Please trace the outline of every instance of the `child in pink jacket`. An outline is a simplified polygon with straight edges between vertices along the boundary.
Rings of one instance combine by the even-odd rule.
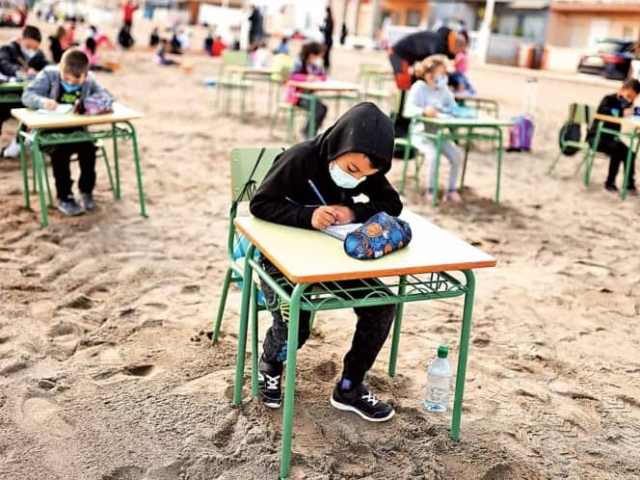
[[[301,50],[299,58],[295,61],[289,79],[296,81],[323,81],[327,79],[326,75],[323,68],[323,62],[324,46],[316,42],[311,42],[304,45]],[[302,138],[306,140],[315,137],[327,114],[328,109],[325,103],[316,97],[315,108],[315,128],[313,132],[309,133],[309,117],[302,131]],[[306,110],[310,110],[311,103],[310,99],[301,96],[302,92],[298,89],[290,87],[287,91],[287,102]]]

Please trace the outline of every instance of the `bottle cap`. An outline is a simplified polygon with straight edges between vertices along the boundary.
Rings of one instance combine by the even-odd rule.
[[[437,356],[440,358],[447,358],[448,356],[449,349],[448,346],[444,345],[440,345],[438,348],[437,352]]]

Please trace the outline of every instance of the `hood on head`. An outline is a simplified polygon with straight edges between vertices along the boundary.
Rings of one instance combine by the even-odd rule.
[[[380,165],[380,172],[384,174],[390,170],[393,153],[394,139],[393,125],[389,117],[374,104],[370,102],[364,102],[356,105],[342,115],[334,124],[315,140],[319,146],[321,156],[329,163],[342,154],[353,152],[363,153]]]

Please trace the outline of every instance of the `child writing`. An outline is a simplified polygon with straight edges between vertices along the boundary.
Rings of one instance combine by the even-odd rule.
[[[107,90],[100,86],[89,72],[89,60],[85,54],[76,48],[71,48],[64,53],[59,65],[45,68],[25,90],[21,97],[24,104],[27,108],[55,110],[59,104],[77,104],[85,101],[88,97],[98,94],[107,98],[111,98]],[[96,204],[92,194],[96,179],[95,166],[96,148],[93,142],[79,142],[48,147],[47,152],[50,156],[54,175],[60,212],[68,216],[76,216],[95,208]],[[78,184],[83,206],[77,203],[72,192],[72,181],[70,171],[70,157],[76,153],[81,172]]]
[[[303,45],[299,56],[294,63],[290,76],[290,80],[301,81],[323,81],[327,78],[323,68],[323,58],[324,47],[320,44],[316,42],[311,42]],[[327,106],[321,100],[316,97],[315,108],[315,131],[309,133],[309,116],[301,133],[303,139],[307,139],[315,137],[323,122],[327,114]],[[287,101],[305,110],[310,110],[311,104],[310,99],[301,96],[301,92],[297,89],[289,89]]]
[[[250,202],[251,213],[257,217],[275,223],[309,229],[324,229],[330,225],[365,221],[380,210],[397,217],[401,212],[402,204],[398,194],[385,177],[391,166],[394,140],[391,119],[372,103],[361,103],[350,109],[332,126],[313,140],[297,144],[284,152],[278,157]],[[331,405],[340,410],[353,412],[368,421],[379,422],[391,419],[395,412],[392,406],[377,399],[363,383],[366,372],[371,368],[388,334],[395,315],[395,306],[388,305],[353,309],[358,317],[350,351],[346,354],[341,379],[336,385],[330,400]],[[273,324],[267,332],[259,365],[259,382],[261,399],[265,406],[278,409],[282,403],[281,381],[287,346],[287,317],[278,306],[278,297],[272,288],[263,281],[262,290],[273,316]],[[300,311],[298,349],[306,342],[310,333],[309,312]],[[261,256],[259,261],[270,274],[277,277],[282,275],[266,257]],[[344,287],[365,286],[358,280],[338,282]],[[310,185],[311,180],[328,204],[324,206]],[[361,193],[369,199],[365,202],[353,200]],[[361,288],[359,295],[365,297],[369,292]]]
[[[434,117],[441,113],[449,111],[457,105],[452,93],[448,87],[448,79],[445,66],[442,62],[436,59],[427,59],[415,65],[414,74],[418,80],[412,85],[403,113],[406,118],[417,116]],[[411,143],[430,160],[430,166],[427,187],[427,202],[432,201],[434,193],[433,184],[435,176],[435,142],[420,134],[424,132],[425,124],[417,123],[411,133]],[[461,199],[456,189],[457,179],[461,164],[460,152],[454,142],[446,139],[442,144],[442,154],[449,160],[451,167],[445,198],[452,201],[460,201]]]
[[[640,82],[636,79],[630,79],[625,81],[617,92],[603,97],[597,109],[597,113],[617,117],[634,115],[633,103],[640,93]],[[629,147],[617,137],[607,133],[601,133],[598,145],[598,151],[609,155],[610,159],[607,178],[604,186],[607,192],[617,193],[616,179],[621,163],[626,166]],[[635,179],[635,155],[632,155],[628,183],[628,194],[633,195],[638,195]],[[588,143],[592,145],[596,135],[597,122],[593,122],[587,136]],[[603,128],[620,131],[620,124],[605,122]]]

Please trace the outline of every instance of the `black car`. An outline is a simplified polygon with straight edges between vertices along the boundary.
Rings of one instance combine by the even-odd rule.
[[[598,40],[588,51],[587,54],[581,57],[578,67],[578,72],[582,73],[595,74],[603,76],[609,79],[625,80],[628,77],[631,66],[631,62],[634,58],[635,42],[632,41],[609,39]]]

